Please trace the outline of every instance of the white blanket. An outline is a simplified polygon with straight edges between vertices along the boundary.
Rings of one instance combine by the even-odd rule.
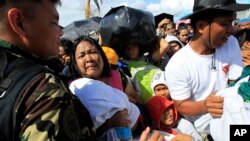
[[[210,124],[210,132],[212,136],[215,141],[229,141],[230,133],[230,125],[239,124],[250,124],[250,110],[249,103],[245,103],[243,100],[242,96],[238,94],[238,89],[240,85],[241,82],[247,82],[249,77],[245,77],[247,78],[244,78],[238,82],[232,87],[226,88],[217,92],[217,95],[225,97],[224,98],[224,109],[223,114],[221,118],[212,119],[211,123]]]
[[[114,114],[118,111],[122,110],[125,108],[127,109],[129,114],[129,118],[131,121],[130,127],[134,127],[133,126],[136,122],[138,118],[140,113],[138,107],[129,101],[127,95],[121,91],[110,86],[100,81],[87,78],[79,78],[81,79],[74,80],[70,85],[70,89],[81,101],[88,110],[89,111],[95,127],[97,128],[101,125]]]

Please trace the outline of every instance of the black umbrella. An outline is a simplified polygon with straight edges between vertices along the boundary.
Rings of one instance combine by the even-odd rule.
[[[75,21],[71,23],[63,28],[64,33],[62,37],[60,38],[67,39],[72,40],[72,41],[76,39],[80,36],[82,35],[86,35],[91,37],[95,39],[98,39],[99,25],[100,22],[102,18],[100,17],[92,17],[92,18],[80,20],[79,21]]]
[[[111,47],[117,52],[120,57],[122,57],[124,52],[124,48],[128,44],[134,43],[139,44],[144,47],[141,49],[144,51],[142,52],[147,52],[152,49],[152,48],[147,45],[151,43],[155,40],[156,36],[156,33],[154,23],[154,18],[153,14],[147,11],[137,9],[124,6],[118,6],[120,7],[113,8],[104,16],[100,23],[100,33],[102,38],[103,44],[103,45]]]

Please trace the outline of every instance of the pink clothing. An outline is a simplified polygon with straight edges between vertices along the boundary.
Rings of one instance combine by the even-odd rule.
[[[111,70],[111,76],[109,78],[109,85],[112,86],[112,87],[120,90],[123,91],[123,89],[121,77],[120,72],[117,70]]]

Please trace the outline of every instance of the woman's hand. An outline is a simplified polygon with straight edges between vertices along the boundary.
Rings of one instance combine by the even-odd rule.
[[[159,28],[163,28],[161,27],[165,24],[167,24],[171,22],[170,19],[165,18],[159,22],[158,27]]]
[[[128,118],[128,111],[127,109],[123,109],[125,110],[118,111],[109,119],[106,120],[105,123],[104,123],[99,127],[98,127],[96,132],[97,136],[101,136],[103,133],[107,131],[111,128],[118,127],[128,127],[130,122],[130,120]]]
[[[131,121],[128,119],[129,114],[128,116],[128,110],[126,109],[123,110],[119,111],[114,114],[109,120],[108,118],[108,122],[110,122],[110,126],[113,127],[128,127]]]

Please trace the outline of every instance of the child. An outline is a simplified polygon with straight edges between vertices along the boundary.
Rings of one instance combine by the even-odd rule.
[[[166,85],[165,76],[163,71],[159,71],[157,72],[156,72],[151,83],[151,88],[154,93],[154,95],[161,96],[163,96],[170,100],[171,100],[170,93],[167,86]]]
[[[162,96],[154,96],[148,100],[147,104],[146,104],[153,122],[154,124],[155,122],[156,129],[175,135],[175,138],[177,138],[180,140],[190,141],[193,140],[202,140],[201,136],[199,134],[195,128],[192,123],[183,118],[179,116],[175,107],[174,106],[173,102]]]

